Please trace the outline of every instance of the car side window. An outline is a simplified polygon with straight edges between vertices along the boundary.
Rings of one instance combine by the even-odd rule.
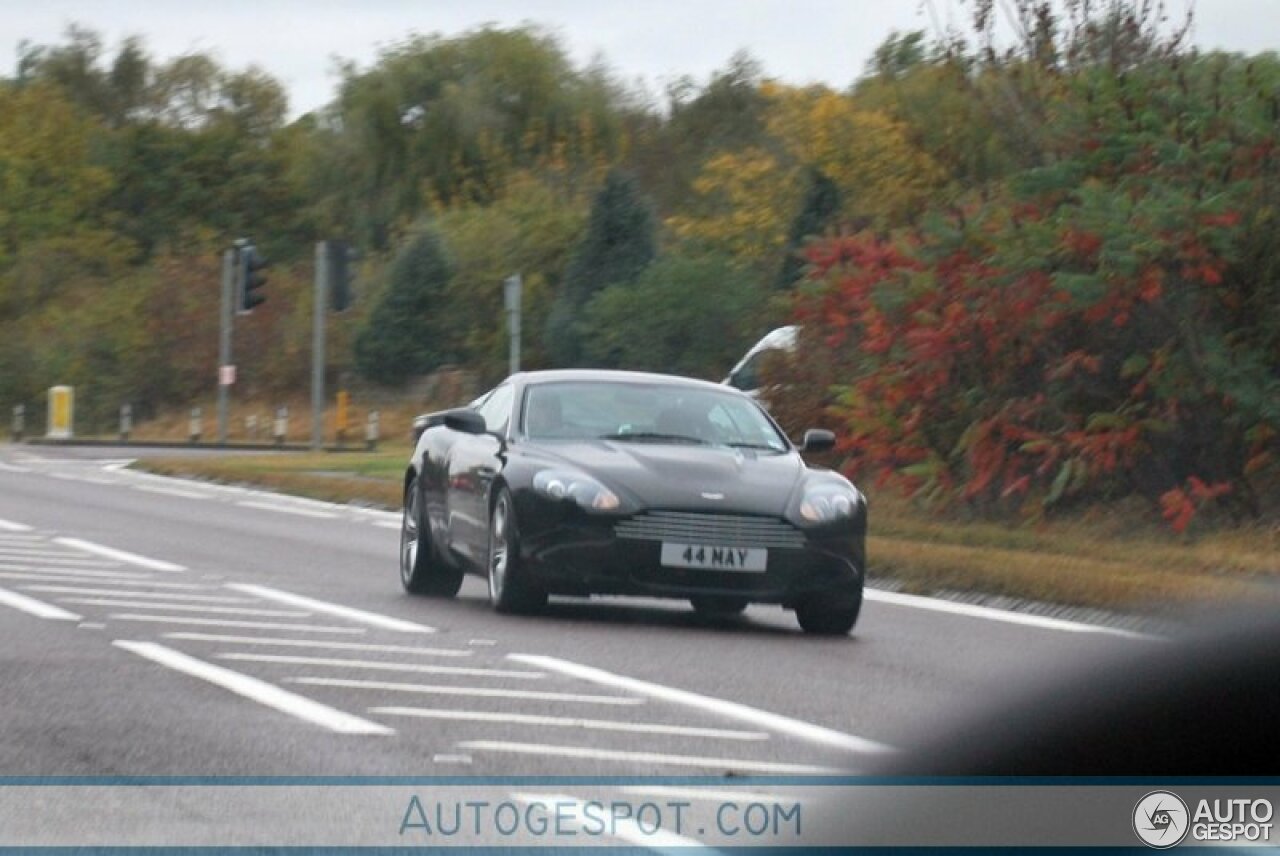
[[[513,390],[510,384],[504,384],[493,391],[476,409],[484,418],[488,430],[498,432],[505,432],[510,419],[513,397]]]

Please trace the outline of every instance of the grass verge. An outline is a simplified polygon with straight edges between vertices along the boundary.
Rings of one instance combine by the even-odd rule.
[[[1146,612],[1195,603],[1267,600],[1280,603],[1280,527],[1259,524],[1221,530],[1191,538],[1177,536],[1143,522],[1140,512],[1109,510],[1033,527],[933,518],[899,499],[873,498],[868,548],[872,577],[896,579],[908,592],[926,593],[942,590],[979,592],[1075,606]],[[396,510],[400,506],[407,449],[394,448],[374,453],[266,454],[222,457],[156,458],[137,461],[135,467],[160,474],[259,486],[321,500],[364,503]]]

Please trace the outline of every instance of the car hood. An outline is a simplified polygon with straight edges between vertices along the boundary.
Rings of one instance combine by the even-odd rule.
[[[540,451],[600,479],[612,488],[626,493],[646,507],[686,510],[708,510],[781,516],[806,466],[796,452],[777,453],[717,446],[660,443],[645,441],[590,440],[540,445]]]

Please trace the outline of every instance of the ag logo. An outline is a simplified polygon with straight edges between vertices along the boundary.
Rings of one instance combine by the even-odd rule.
[[[1149,846],[1158,849],[1170,848],[1180,843],[1186,836],[1191,823],[1186,805],[1177,795],[1167,791],[1154,791],[1144,796],[1135,807],[1133,815],[1133,828],[1139,839]]]

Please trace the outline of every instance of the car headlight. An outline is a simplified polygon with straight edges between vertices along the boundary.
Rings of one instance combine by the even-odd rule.
[[[535,475],[533,485],[536,491],[552,499],[571,500],[586,510],[603,511],[613,511],[621,507],[619,497],[598,481],[584,474],[565,470],[544,470]]]
[[[814,524],[829,523],[853,517],[861,505],[865,504],[865,499],[857,489],[845,484],[827,482],[808,486],[803,493],[799,507],[799,515],[805,522]]]

